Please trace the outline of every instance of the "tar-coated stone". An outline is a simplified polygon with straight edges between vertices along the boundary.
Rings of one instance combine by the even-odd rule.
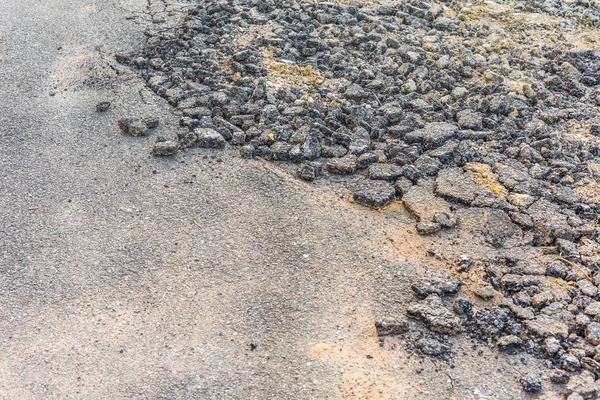
[[[440,297],[436,294],[432,294],[425,299],[409,306],[407,309],[407,316],[420,320],[424,323],[427,328],[434,332],[442,334],[451,335],[459,333],[462,329],[461,320],[456,314],[446,308],[442,303]]]
[[[497,345],[499,350],[511,354],[515,354],[522,345],[522,340],[518,337],[514,335],[508,335],[502,337],[498,339]]]
[[[321,175],[322,165],[316,162],[306,162],[301,165],[298,170],[298,174],[300,178],[307,181],[311,181],[315,179]]]
[[[153,155],[158,156],[171,156],[177,153],[179,149],[178,144],[174,141],[166,140],[168,141],[158,141],[154,143],[152,151]]]
[[[406,332],[410,329],[409,325],[407,321],[403,319],[385,318],[375,323],[376,328],[378,336],[397,335]]]
[[[422,220],[416,224],[416,228],[417,232],[421,235],[430,235],[440,231],[442,227],[440,223],[434,221]]]
[[[540,378],[537,377],[532,375],[528,375],[520,378],[520,382],[522,386],[524,391],[531,393],[537,393],[542,391],[542,384]]]
[[[457,218],[454,214],[446,212],[437,212],[434,214],[433,221],[437,223],[442,227],[445,228],[454,228],[457,224]]]
[[[395,188],[390,184],[383,181],[366,181],[359,185],[355,190],[353,196],[354,201],[361,204],[373,207],[382,207],[393,201],[395,197]]]
[[[132,136],[143,136],[147,135],[147,127],[145,123],[140,119],[136,118],[132,119],[128,118],[123,118],[118,121],[119,127],[123,132]]]
[[[220,133],[213,129],[207,128],[197,128],[194,132],[198,137],[197,142],[199,147],[208,148],[214,148],[218,149],[222,148],[226,145],[226,141]]]
[[[96,111],[101,113],[102,112],[107,112],[111,105],[111,102],[107,101],[102,101],[104,102],[99,102],[96,106]]]

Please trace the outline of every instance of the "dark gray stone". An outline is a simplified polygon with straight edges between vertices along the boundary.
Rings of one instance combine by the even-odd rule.
[[[251,159],[254,157],[255,149],[253,145],[249,144],[248,145],[242,146],[240,149],[240,153],[242,157],[247,159]]]
[[[368,178],[374,180],[384,180],[390,182],[394,182],[402,173],[402,167],[392,164],[374,164],[369,167],[368,172]]]
[[[354,192],[353,199],[358,203],[369,206],[376,207],[383,207],[395,199],[395,188],[390,184],[383,181],[366,181],[359,185]]]
[[[347,150],[344,146],[336,144],[335,144],[328,146],[326,145],[322,146],[322,154],[324,157],[333,158],[337,158],[345,156],[347,152]],[[369,153],[367,154],[371,154],[373,153]]]
[[[300,178],[307,181],[311,181],[315,179],[322,174],[322,164],[317,162],[306,162],[301,165],[298,170],[298,174]]]
[[[198,146],[204,148],[213,148],[220,149],[226,146],[226,141],[221,134],[217,131],[213,129],[207,128],[198,128],[193,131],[198,136],[197,142]]]
[[[315,135],[311,135],[307,137],[302,147],[303,154],[305,158],[309,160],[313,160],[321,156],[321,148],[320,139]]]
[[[441,168],[442,166],[441,162],[437,159],[424,154],[415,161],[414,165],[422,174],[430,176],[435,176]]]
[[[483,114],[468,109],[466,110],[460,111],[457,115],[458,126],[462,129],[477,130],[481,130],[483,127]]]
[[[454,228],[457,224],[458,222],[456,217],[454,214],[446,212],[436,212],[433,217],[433,221],[439,224],[443,228]]]
[[[276,142],[271,146],[272,156],[274,160],[280,160],[284,161],[289,159],[289,154],[292,146],[288,143],[284,142]]]
[[[438,232],[441,230],[441,226],[439,223],[432,221],[424,220],[420,220],[422,221],[417,222],[416,227],[417,232],[421,235],[430,235],[434,233]]]
[[[376,330],[378,336],[383,336],[396,335],[401,334],[406,332],[410,329],[408,321],[402,319],[398,319],[386,318],[375,323]]]
[[[359,128],[354,134],[351,139],[349,146],[349,151],[353,154],[358,156],[369,151],[370,149],[370,145],[371,141],[369,133],[363,128]]]
[[[498,339],[497,345],[499,350],[511,354],[515,354],[520,348],[522,344],[522,340],[518,337],[514,335],[508,335],[502,337]]]
[[[104,102],[99,102],[96,106],[96,111],[100,113],[108,111],[111,105],[111,102],[107,101],[102,101]]]
[[[174,141],[167,140],[165,141],[158,141],[154,143],[152,151],[153,155],[158,156],[171,156],[176,154],[179,150],[178,144]]]
[[[542,391],[542,384],[540,378],[530,375],[528,376],[521,377],[520,382],[525,392],[533,393],[537,393]]]
[[[462,168],[449,168],[439,172],[435,182],[436,183],[435,190],[436,194],[450,200],[459,202],[465,204],[471,204],[477,196],[486,194],[485,190],[475,182],[473,178],[462,170]]]
[[[448,123],[429,123],[423,128],[407,133],[404,138],[408,143],[421,143],[425,149],[433,149],[441,146],[449,139],[455,137],[458,129],[456,125]]]
[[[440,296],[449,296],[457,294],[463,282],[458,278],[448,273],[436,273],[426,277],[418,277],[411,286],[411,288],[418,297],[424,298],[432,294],[436,294]]]
[[[578,358],[574,355],[569,353],[565,353],[560,357],[559,362],[560,366],[564,369],[568,371],[577,371],[581,368],[581,364]]]
[[[351,174],[355,172],[357,168],[357,157],[352,154],[336,159],[329,159],[325,165],[325,169],[329,172],[333,174],[344,175]]]
[[[432,294],[423,301],[410,305],[407,309],[408,316],[422,321],[428,329],[434,332],[449,335],[460,333],[462,329],[461,321],[459,317],[445,307],[442,303],[439,296],[435,294]]]
[[[145,123],[140,119],[131,119],[125,118],[119,120],[118,123],[120,128],[123,132],[128,134],[132,136],[147,136],[147,127]]]
[[[378,162],[379,160],[379,155],[375,153],[369,152],[360,155],[357,160],[357,164],[359,168],[363,168],[368,167],[368,166]]]
[[[395,183],[394,186],[396,193],[396,197],[398,198],[402,198],[405,193],[412,187],[412,182],[408,179],[404,177],[400,177]]]
[[[586,330],[586,340],[593,345],[596,345],[600,344],[600,323],[596,322],[592,322],[587,325]]]

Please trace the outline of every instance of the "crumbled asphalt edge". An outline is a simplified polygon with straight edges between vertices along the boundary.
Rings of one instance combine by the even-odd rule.
[[[599,112],[600,55],[597,50],[574,50],[505,36],[466,16],[459,1],[443,5],[414,1],[368,9],[356,3],[346,7],[330,3],[299,3],[276,1],[210,1],[191,9],[180,26],[151,35],[143,54],[117,56],[117,60],[135,69],[154,92],[168,101],[181,115],[180,126],[188,128],[177,144],[180,149],[195,146],[214,148],[239,147],[241,156],[298,164],[299,178],[311,180],[332,175],[362,175],[354,199],[364,205],[381,207],[429,183],[434,195],[451,203],[451,209],[480,206],[497,211],[511,227],[516,223],[529,237],[529,245],[545,249],[549,256],[536,263],[516,258],[464,260],[458,272],[468,272],[472,263],[482,262],[488,285],[478,295],[496,291],[503,299],[498,306],[478,307],[452,293],[434,291],[425,295],[415,285],[416,307],[409,316],[421,320],[432,333],[421,337],[439,341],[440,345],[414,340],[421,352],[446,359],[451,349],[439,337],[464,332],[481,339],[494,341],[503,352],[526,351],[547,359],[550,368],[571,373],[586,369],[598,377],[600,356],[595,347],[600,341],[599,273],[598,229],[600,165]],[[568,23],[600,27],[600,10],[592,3],[533,2],[516,3],[521,10],[571,17]],[[457,225],[451,212],[429,218],[417,214],[419,233],[428,235]],[[490,234],[489,241],[500,248],[507,237]],[[444,304],[442,323],[432,324],[440,310],[428,304]],[[569,135],[574,124],[584,131],[579,135]],[[516,90],[512,81],[515,76],[524,81]],[[524,387],[537,388],[535,382],[525,379]],[[569,290],[557,290],[556,281],[562,282]],[[439,282],[434,279],[423,284],[435,288]],[[175,153],[172,142],[165,154]],[[264,30],[253,36],[253,28]]]

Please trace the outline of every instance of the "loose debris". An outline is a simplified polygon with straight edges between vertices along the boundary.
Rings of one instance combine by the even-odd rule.
[[[98,103],[96,106],[96,111],[100,113],[108,111],[111,105],[111,102],[107,101],[105,101]]]
[[[429,278],[414,284],[415,302],[407,307],[408,316],[421,321],[430,333],[403,333],[426,355],[448,359],[452,347],[445,335],[467,334],[494,344],[505,353],[525,351],[547,359],[552,383],[564,384],[571,397],[594,398],[598,395],[600,326],[600,263],[598,217],[600,210],[600,34],[600,8],[597,1],[561,2],[515,1],[428,3],[410,0],[391,5],[370,6],[272,0],[264,2],[209,0],[194,8],[174,30],[150,37],[144,53],[118,57],[138,72],[156,94],[166,99],[181,114],[180,125],[188,130],[179,136],[177,147],[238,148],[242,157],[298,164],[297,175],[305,181],[354,176],[354,202],[377,208],[399,200],[414,217],[419,235],[441,235],[462,225],[458,214],[465,210],[481,210],[480,228],[488,243],[500,250],[516,236],[524,238],[518,246],[539,251],[535,260],[517,256],[472,258],[465,256],[449,276]],[[121,130],[132,135],[145,135],[149,125],[137,119],[120,120]],[[381,321],[376,327],[381,336],[406,332],[407,324]],[[472,293],[461,287],[459,276],[480,270],[479,283]],[[524,391],[537,393],[543,388],[537,375],[520,379]],[[175,153],[175,143],[157,141],[153,147],[156,155]]]

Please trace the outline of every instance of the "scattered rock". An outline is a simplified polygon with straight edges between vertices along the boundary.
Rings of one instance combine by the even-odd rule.
[[[533,393],[537,393],[542,391],[542,385],[541,381],[538,377],[530,375],[528,376],[521,377],[520,381],[524,391],[526,392]]]
[[[408,316],[422,321],[431,331],[443,334],[452,335],[461,331],[461,323],[460,318],[447,309],[442,303],[439,296],[436,294],[431,294],[424,301],[412,305],[407,308],[407,312]]]
[[[563,384],[567,383],[569,379],[569,375],[563,370],[559,369],[554,369],[550,374],[550,379],[553,383],[558,384]]]
[[[468,300],[459,298],[455,300],[453,304],[453,308],[454,312],[460,315],[469,314],[471,313],[473,306],[472,302]]]
[[[433,189],[433,182],[429,180],[430,181],[422,181],[415,185],[410,186],[403,195],[402,199],[403,203],[410,213],[414,215],[418,220],[435,221],[441,225],[441,223],[435,220],[435,215],[438,213],[445,213],[451,215],[449,206],[444,200],[435,196]],[[452,218],[450,217],[447,223],[451,223]],[[440,220],[443,220],[440,215]]]
[[[322,165],[316,162],[306,162],[301,165],[298,171],[298,174],[300,178],[307,181],[311,181],[315,179],[321,175]]]
[[[449,200],[465,204],[471,204],[477,196],[487,194],[482,187],[477,184],[471,175],[466,173],[460,168],[449,168],[451,169],[441,170],[436,179],[435,193]]]
[[[432,294],[436,294],[439,296],[443,296],[456,295],[461,288],[462,282],[459,278],[447,273],[433,273],[425,277],[418,277],[411,286],[411,288],[418,297],[425,298]]]
[[[152,151],[153,155],[158,156],[171,156],[176,154],[180,150],[178,145],[175,141],[167,140],[157,141],[154,143]]]
[[[577,393],[585,398],[592,399],[596,397],[598,393],[598,384],[595,380],[595,376],[592,372],[585,370],[578,375],[572,375],[569,379],[564,389],[567,394]]]
[[[395,199],[395,189],[391,184],[381,181],[366,181],[359,185],[354,192],[353,199],[358,203],[373,207],[383,207]]]
[[[119,120],[118,123],[120,128],[123,132],[132,136],[143,136],[147,135],[147,127],[145,123],[140,119],[131,119],[125,118]]]
[[[508,335],[500,338],[497,343],[499,350],[511,354],[516,354],[517,350],[519,350],[522,344],[522,340],[518,337],[514,335]]]
[[[213,129],[209,128],[198,128],[193,131],[198,136],[197,142],[198,146],[204,148],[214,148],[219,149],[225,147],[226,142],[222,135],[217,131]]]
[[[104,102],[99,102],[96,106],[96,111],[100,113],[108,111],[111,105],[111,102],[107,101],[102,101]]]
[[[584,312],[589,315],[593,317],[599,316],[600,314],[600,302],[595,301],[591,303],[585,308]]]
[[[397,178],[401,176],[403,170],[399,166],[391,164],[374,164],[369,167],[368,172],[368,177],[373,180],[384,180],[390,182],[394,182]]]
[[[407,320],[400,320],[387,318],[382,320],[375,323],[376,328],[378,336],[396,335],[407,332],[410,328]]]
[[[568,336],[568,325],[557,320],[550,316],[544,315],[539,315],[534,319],[525,321],[524,323],[531,333],[544,338],[552,336],[556,337],[565,338]]]
[[[580,369],[581,368],[581,364],[578,358],[574,355],[569,353],[565,353],[560,357],[559,361],[560,367],[568,371],[576,371]]]
[[[341,158],[333,159],[329,160],[325,165],[325,169],[329,172],[333,174],[344,175],[351,174],[355,172],[357,168],[357,157],[352,154]]]
[[[446,360],[449,359],[452,353],[452,349],[447,339],[442,336],[438,335],[435,336],[432,334],[420,338],[416,341],[415,346],[421,353],[431,357],[438,358]]]
[[[180,150],[193,146],[220,148],[238,145],[241,156],[297,164],[299,179],[313,180],[325,171],[324,181],[367,182],[357,189],[353,199],[364,205],[380,207],[399,197],[416,220],[421,235],[455,227],[460,216],[460,228],[437,236],[436,240],[454,240],[459,248],[482,238],[491,251],[480,259],[456,260],[456,272],[476,275],[492,285],[475,289],[479,297],[494,299],[477,307],[463,299],[455,300],[452,307],[472,336],[502,342],[520,338],[522,349],[547,358],[549,363],[576,373],[582,369],[595,370],[592,347],[597,341],[595,328],[600,312],[597,308],[600,261],[597,242],[600,207],[600,153],[598,139],[598,55],[592,50],[575,50],[550,30],[574,32],[592,29],[600,22],[599,8],[591,1],[535,1],[506,7],[526,8],[522,16],[541,15],[545,24],[520,24],[521,33],[489,23],[478,5],[407,2],[374,8],[366,4],[240,2],[233,6],[210,0],[205,4],[189,7],[189,14],[170,31],[152,33],[140,57],[120,56],[116,59],[137,71],[151,90],[169,102],[181,114],[180,125],[189,132],[178,136]],[[133,135],[145,135],[159,124],[157,119],[128,119],[119,121],[122,132]],[[446,343],[428,335],[420,341],[423,354],[445,354]],[[414,290],[418,296],[457,294],[457,290]],[[571,392],[593,399],[592,381]],[[157,142],[152,152],[170,152],[175,147]],[[426,325],[436,327],[435,314],[422,313]],[[553,36],[540,47],[537,33],[546,32]],[[531,255],[554,258],[552,262],[537,262]],[[573,135],[574,125],[590,132]],[[449,255],[432,252],[440,261]],[[504,255],[496,260],[493,253],[502,251]],[[564,25],[554,27],[555,16]]]
[[[406,134],[404,138],[408,143],[421,143],[425,149],[434,149],[443,145],[448,140],[456,136],[456,133],[458,129],[456,125],[444,122],[440,122],[438,123],[432,123],[428,124],[422,129],[415,130]]]
[[[416,225],[416,228],[417,232],[421,235],[430,235],[437,232],[441,230],[441,224],[433,221],[420,220]]]
[[[255,151],[254,146],[250,145],[246,145],[240,148],[240,155],[244,158],[248,159],[252,159],[254,157],[254,153]]]
[[[495,296],[495,292],[492,286],[490,285],[486,285],[480,286],[478,285],[473,287],[473,292],[476,296],[481,298],[485,300],[489,300],[493,298]]]
[[[453,213],[445,212],[436,212],[433,217],[433,221],[437,223],[443,228],[448,228],[448,229],[456,227],[458,221],[456,217]]]
[[[600,323],[596,322],[591,322],[586,328],[586,338],[588,342],[589,342],[593,345],[599,345],[600,343]]]

